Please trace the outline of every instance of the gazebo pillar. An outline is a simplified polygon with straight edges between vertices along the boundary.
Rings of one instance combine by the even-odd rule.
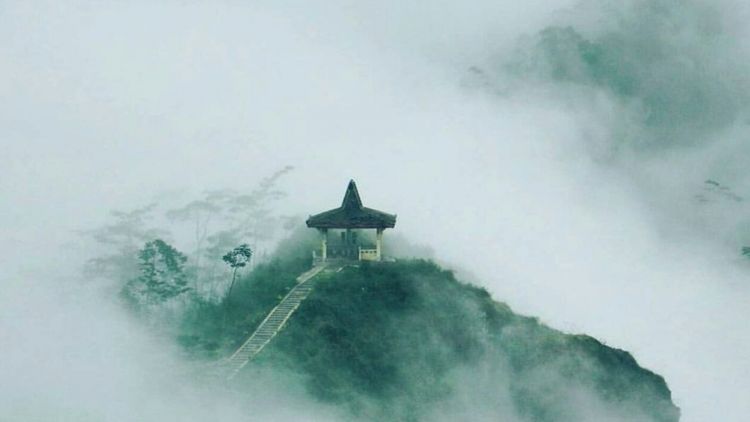
[[[384,229],[382,228],[377,228],[376,231],[376,251],[377,261],[381,261],[381,257],[382,257],[381,253],[382,249],[382,240]]]
[[[321,257],[322,261],[326,261],[327,259],[327,229],[323,228],[325,229],[320,229],[321,237]]]

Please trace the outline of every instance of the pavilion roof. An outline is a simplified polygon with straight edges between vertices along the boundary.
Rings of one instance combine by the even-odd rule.
[[[394,228],[396,221],[396,215],[390,214],[363,206],[354,180],[350,180],[341,207],[310,216],[306,222],[307,226],[313,228],[339,228],[343,229],[354,228]]]

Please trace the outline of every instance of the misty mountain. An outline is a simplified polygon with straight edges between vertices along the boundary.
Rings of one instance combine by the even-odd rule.
[[[262,375],[280,374],[303,385],[307,392],[321,402],[340,407],[351,418],[366,420],[469,420],[554,421],[642,421],[665,422],[679,420],[679,409],[671,402],[671,393],[663,377],[639,366],[630,353],[607,346],[589,336],[564,334],[543,324],[535,318],[518,315],[505,304],[494,300],[485,289],[460,282],[454,274],[425,259],[405,259],[396,261],[361,265],[323,273],[315,280],[315,288],[284,328],[234,382],[240,390]],[[286,254],[258,267],[240,282],[227,307],[207,305],[193,312],[185,322],[180,340],[193,356],[216,358],[234,351],[294,283],[294,277],[310,263],[300,253],[304,248],[289,242],[281,248]],[[222,325],[221,318],[230,318],[228,326]]]

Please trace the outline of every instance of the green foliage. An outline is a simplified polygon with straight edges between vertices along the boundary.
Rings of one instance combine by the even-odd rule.
[[[226,253],[222,258],[223,261],[229,265],[232,269],[240,268],[246,266],[250,260],[252,256],[252,250],[247,244],[243,244]]]
[[[671,403],[670,392],[662,378],[640,367],[628,353],[607,347],[589,336],[567,335],[546,327],[537,320],[513,313],[507,305],[493,301],[486,290],[459,282],[453,274],[426,260],[407,260],[390,263],[365,263],[334,273],[323,273],[314,280],[316,287],[283,329],[248,368],[262,366],[269,370],[290,371],[303,377],[308,391],[319,400],[348,408],[353,418],[368,420],[428,420],[438,407],[459,397],[507,395],[508,412],[522,420],[538,422],[571,422],[581,420],[580,391],[601,401],[623,418],[660,422],[676,422],[680,411]],[[195,357],[217,359],[232,353],[251,334],[269,312],[295,284],[295,277],[310,268],[309,250],[317,244],[314,234],[304,230],[281,244],[274,259],[255,267],[251,273],[239,279],[233,295],[220,303],[199,302],[191,308],[183,322],[178,342]],[[251,368],[242,375],[252,377]]]
[[[431,262],[418,260],[375,264],[346,269],[319,279],[311,296],[303,303],[286,328],[260,357],[258,364],[287,368],[306,375],[308,390],[321,400],[343,404],[360,417],[377,420],[418,420],[424,418],[429,409],[463,388],[455,379],[457,371],[488,371],[494,374],[494,389],[507,382],[514,408],[523,418],[534,421],[575,421],[579,416],[571,405],[575,389],[585,390],[597,395],[614,408],[632,406],[655,421],[676,421],[678,412],[671,402],[669,390],[662,378],[639,367],[633,358],[625,352],[607,347],[587,336],[569,336],[545,327],[536,320],[514,314],[506,305],[494,302],[485,290],[460,283],[451,272],[442,270]]]
[[[323,399],[350,404],[354,408],[361,407],[360,398],[381,400],[388,405],[382,408],[400,412],[414,413],[410,404],[439,399],[449,392],[445,377],[448,371],[456,365],[469,362],[481,355],[481,341],[472,330],[466,330],[467,321],[461,310],[463,305],[460,301],[442,300],[451,296],[455,289],[442,290],[435,295],[422,295],[420,291],[430,287],[434,280],[446,279],[455,284],[452,273],[442,271],[433,264],[423,261],[416,261],[411,263],[347,268],[339,274],[320,281],[312,295],[304,302],[287,329],[267,355],[273,360],[275,350],[286,356],[286,363],[310,375],[312,393]],[[440,311],[435,313],[436,301],[440,301]]]
[[[138,253],[140,268],[140,276],[127,283],[123,290],[123,295],[134,305],[141,306],[156,305],[164,302],[190,290],[188,286],[187,277],[184,271],[184,267],[187,257],[161,239],[157,239],[146,243]]]
[[[306,263],[282,263],[278,258],[268,262],[257,265],[250,274],[237,280],[237,285],[231,296],[218,303],[199,300],[192,304],[184,316],[178,337],[187,350],[197,358],[217,358],[228,353],[240,345],[270,311],[296,283],[296,278],[304,269]]]
[[[217,303],[199,299],[192,303],[184,316],[177,339],[195,358],[214,359],[230,352],[245,340],[266,315],[288,292],[296,283],[296,276],[310,268],[311,259],[308,255],[316,236],[305,229],[300,229],[290,238],[280,243],[272,260],[256,265],[249,274],[238,278],[231,296],[224,297],[222,301]]]
[[[247,244],[242,244],[225,254],[221,259],[233,269],[232,278],[229,290],[227,296],[230,296],[235,283],[237,271],[240,268],[244,267],[249,263],[252,256],[252,251]]]

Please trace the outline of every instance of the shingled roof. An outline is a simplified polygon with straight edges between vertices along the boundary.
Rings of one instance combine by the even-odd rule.
[[[326,229],[331,228],[352,229],[357,228],[361,229],[368,228],[375,229],[394,228],[397,216],[363,206],[354,180],[350,180],[341,207],[323,212],[309,217],[306,223],[308,227]]]

